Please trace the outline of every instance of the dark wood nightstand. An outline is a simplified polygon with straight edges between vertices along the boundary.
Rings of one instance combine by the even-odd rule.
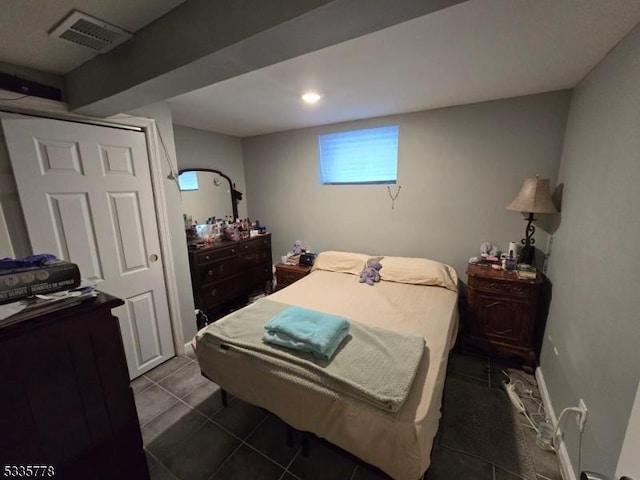
[[[534,371],[537,362],[536,343],[535,335],[538,318],[538,305],[543,281],[540,275],[532,280],[519,279],[516,273],[493,269],[489,266],[473,265],[469,264],[467,272],[468,276],[466,328],[465,336],[468,343],[490,354],[502,357],[517,357],[523,360],[523,370]]]
[[[289,265],[278,263],[276,266],[276,278],[277,282],[276,291],[280,290],[293,283],[299,280],[310,273],[312,267],[304,265]]]

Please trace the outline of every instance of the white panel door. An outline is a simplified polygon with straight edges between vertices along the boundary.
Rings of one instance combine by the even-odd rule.
[[[13,116],[1,119],[32,246],[33,253],[53,253],[58,257],[78,264],[82,277],[97,282],[100,290],[126,300],[124,305],[114,310],[119,319],[130,375],[133,379],[174,355],[171,327],[159,241],[145,137],[144,133],[78,123],[21,116]]]

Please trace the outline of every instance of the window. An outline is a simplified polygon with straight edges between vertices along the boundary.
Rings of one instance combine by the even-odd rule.
[[[365,184],[380,183],[395,184],[397,179],[397,159],[399,126],[385,126],[381,127],[320,135],[319,144],[320,180],[322,184]]]
[[[198,186],[197,171],[187,171],[179,175],[179,180],[180,190],[183,191],[198,190],[199,188]]]

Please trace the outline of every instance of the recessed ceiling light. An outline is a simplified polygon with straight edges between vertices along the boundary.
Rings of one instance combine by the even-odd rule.
[[[317,103],[321,98],[323,96],[316,92],[305,92],[301,97],[303,101],[309,104],[313,104]]]

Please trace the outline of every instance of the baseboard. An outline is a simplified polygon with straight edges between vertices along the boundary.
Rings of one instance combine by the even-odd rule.
[[[556,452],[558,459],[561,474],[564,480],[577,480],[564,440],[561,440]],[[535,371],[535,375],[539,390],[547,414],[555,426],[557,419],[548,391],[541,368],[537,367]]]

